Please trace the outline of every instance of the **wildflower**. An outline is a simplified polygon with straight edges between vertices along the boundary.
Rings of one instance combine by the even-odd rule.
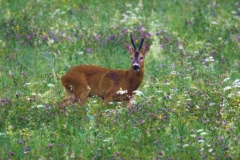
[[[90,48],[88,48],[87,51],[88,53],[92,53],[92,49]]]
[[[137,90],[133,91],[133,93],[134,93],[138,96],[144,95],[143,94],[141,91]]]
[[[230,86],[225,87],[223,90],[226,91],[231,89],[233,87]]]
[[[46,145],[51,148],[54,147],[54,143],[49,143],[51,144]]]
[[[180,45],[177,47],[181,50],[183,50],[185,48],[181,45]]]
[[[207,62],[214,62],[214,60],[212,56],[208,57],[204,60]]]
[[[76,53],[80,55],[84,53],[82,51],[78,51],[78,52]]]
[[[207,133],[205,132],[203,132],[199,135],[207,135]]]
[[[42,108],[46,106],[43,105],[37,105],[36,108]],[[32,108],[34,108],[33,106]]]
[[[54,43],[54,40],[53,39],[49,39],[48,37],[48,42],[47,42],[49,46],[52,46],[50,45]]]
[[[32,37],[31,35],[27,35],[26,37],[29,41]]]
[[[122,90],[122,88],[120,88],[120,90],[115,93],[122,95],[127,93],[127,90]]]
[[[128,3],[130,4],[126,4],[127,7],[132,7],[132,4]]]
[[[210,152],[210,153],[214,151],[213,150],[212,148],[207,151]]]
[[[234,96],[234,95],[235,94],[231,93],[229,94],[228,94],[227,98],[230,98]]]
[[[10,155],[14,155],[15,153],[12,151],[9,152]]]
[[[184,148],[189,146],[189,144],[184,144],[182,147]]]
[[[209,103],[210,106],[214,106],[216,104],[214,103]]]
[[[219,24],[217,22],[213,21],[212,20],[211,24],[215,25]]]
[[[229,78],[231,77],[228,77],[224,79],[223,82],[225,82],[231,79]]]
[[[191,134],[190,136],[195,138],[197,136],[195,134]]]
[[[238,79],[237,79],[231,84],[235,87],[236,87],[240,88],[240,80]]]
[[[198,131],[197,129],[197,134],[199,132],[203,132],[203,129],[199,129]]]
[[[197,141],[200,143],[204,143],[204,140],[201,139]]]
[[[177,75],[177,72],[174,70],[169,73],[172,75]]]
[[[51,83],[46,86],[50,87],[54,87],[54,84],[51,84]]]

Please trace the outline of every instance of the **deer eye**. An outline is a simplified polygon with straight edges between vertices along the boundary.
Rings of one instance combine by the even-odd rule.
[[[131,58],[132,61],[133,59],[133,57],[129,57]]]
[[[143,60],[145,58],[141,57],[140,56],[140,60]]]

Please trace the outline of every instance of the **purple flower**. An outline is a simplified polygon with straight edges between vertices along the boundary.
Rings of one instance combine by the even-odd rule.
[[[49,106],[50,105],[46,104],[46,110],[49,110]]]
[[[240,41],[240,36],[236,36],[236,40],[239,41]],[[239,17],[240,15],[240,10],[239,12]]]
[[[26,74],[23,70],[21,74],[24,76],[26,75]]]
[[[128,29],[126,28],[122,30],[122,33],[126,34]]]
[[[10,155],[14,155],[15,153],[12,151],[9,152]]]
[[[160,155],[163,155],[163,152],[162,151],[158,151],[159,156]]]
[[[143,124],[144,124],[144,120],[140,120],[140,123]]]
[[[55,144],[51,143],[47,145],[48,147],[53,148],[55,146],[53,145]]]
[[[165,36],[165,39],[169,42],[171,42],[171,38],[167,36]]]
[[[56,36],[54,35],[52,39],[55,41],[57,40]]]
[[[27,35],[26,37],[29,41],[32,37],[31,35]]]
[[[92,53],[92,49],[90,48],[88,48],[87,51],[88,53]]]

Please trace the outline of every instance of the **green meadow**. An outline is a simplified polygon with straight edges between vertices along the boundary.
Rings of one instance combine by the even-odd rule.
[[[212,0],[208,1],[200,0],[135,0],[131,1],[85,0],[0,0],[0,145],[0,160],[35,159],[39,160],[58,159],[111,159],[116,160],[139,159],[160,160],[207,159],[211,160],[240,159],[240,2],[236,0]],[[63,107],[59,103],[66,94],[61,83],[61,76],[75,66],[81,64],[88,64],[115,69],[130,69],[131,61],[125,47],[125,42],[130,43],[129,33],[131,32],[138,46],[141,37],[151,44],[150,50],[145,59],[145,77],[130,107],[117,102],[105,107],[102,99],[97,97],[89,98],[82,108],[76,104]]]

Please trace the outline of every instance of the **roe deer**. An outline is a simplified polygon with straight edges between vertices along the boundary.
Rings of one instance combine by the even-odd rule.
[[[87,98],[92,95],[95,95],[104,99],[105,106],[107,106],[108,102],[115,101],[122,101],[129,102],[130,98],[134,95],[133,91],[137,90],[141,83],[143,79],[144,75],[144,59],[146,55],[150,48],[150,45],[147,43],[143,44],[144,40],[142,36],[138,50],[130,33],[130,37],[132,45],[125,43],[126,50],[130,53],[131,59],[131,68],[128,70],[118,70],[105,68],[97,66],[89,65],[80,65],[74,67],[64,75],[61,79],[63,85],[67,93],[66,97],[63,99],[62,104],[67,105],[71,104],[75,102],[79,103],[80,105],[84,105]],[[126,92],[119,94],[118,90],[126,90]]]

